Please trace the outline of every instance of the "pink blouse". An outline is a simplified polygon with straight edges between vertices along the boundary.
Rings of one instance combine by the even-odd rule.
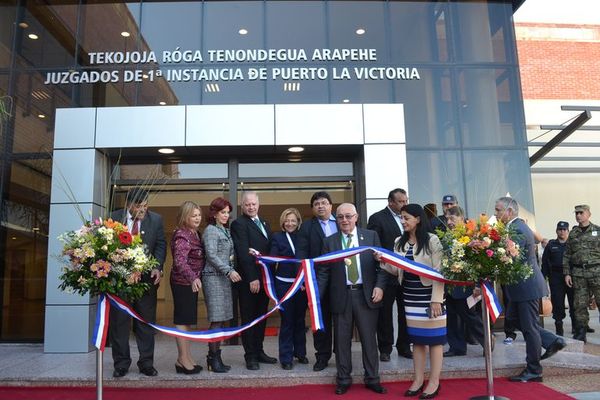
[[[194,280],[200,277],[205,261],[204,246],[197,232],[193,232],[187,229],[180,229],[174,231],[171,242],[171,249],[173,257],[173,264],[170,277],[170,282],[175,284],[184,285],[191,285]]]

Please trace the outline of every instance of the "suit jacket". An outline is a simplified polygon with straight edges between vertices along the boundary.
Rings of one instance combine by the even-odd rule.
[[[443,248],[439,239],[436,235],[429,233],[430,238],[429,243],[430,252],[428,254],[423,248],[419,254],[413,254],[415,261],[428,266],[439,271],[441,268],[441,262],[443,254]],[[442,303],[444,294],[444,284],[440,282],[436,281],[420,276],[421,283],[425,286],[432,286],[432,295],[431,302]],[[383,269],[393,275],[398,277],[399,282],[401,285],[403,278],[403,270],[391,265],[385,263],[381,265]],[[404,256],[408,248],[408,244],[405,244],[405,248],[395,252],[403,256]],[[395,241],[399,242],[400,237]]]
[[[294,258],[296,257],[294,251],[290,245],[285,232],[278,232],[273,234],[272,238],[270,251],[269,254],[275,256],[280,256]],[[288,278],[295,278],[298,272],[299,264],[283,263],[278,263],[276,273],[277,276]],[[297,249],[297,232],[294,232],[289,235],[295,248]]]
[[[519,302],[539,299],[547,295],[547,287],[540,268],[537,261],[536,252],[536,246],[534,236],[532,231],[522,219],[518,218],[510,222],[510,226],[516,234],[515,240],[519,245],[527,264],[533,269],[533,274],[528,278],[516,284],[505,286],[508,297],[510,301]]]
[[[236,257],[236,268],[245,282],[251,282],[255,280],[260,280],[260,271],[256,261],[255,257],[249,254],[249,248],[252,248],[264,255],[268,254],[270,249],[271,231],[266,221],[260,220],[267,234],[266,238],[260,229],[251,218],[243,214],[231,223],[231,234],[233,239]]]
[[[402,235],[401,230],[397,223],[395,218],[389,208],[387,207],[371,215],[368,221],[367,229],[376,231],[381,241],[382,247],[392,251],[394,250],[394,243],[396,238]]]
[[[325,267],[317,269],[317,276],[321,297],[329,296],[331,303],[331,312],[338,314],[343,312],[348,294],[346,279],[345,265],[343,261],[339,261],[334,263],[322,264]],[[379,308],[383,305],[383,302],[373,303],[371,298],[374,287],[385,288],[386,280],[386,273],[379,268],[379,263],[374,260],[372,252],[368,251],[360,254],[360,265],[363,283],[363,293],[368,307],[372,309]],[[376,232],[357,228],[358,241],[360,246],[380,246],[380,241]],[[342,237],[340,231],[325,239],[323,247],[323,254],[342,249]]]
[[[166,256],[166,241],[164,233],[164,226],[162,217],[158,214],[148,210],[140,225],[140,232],[142,240],[149,254],[153,255],[158,260],[159,264],[156,268],[162,272]],[[115,210],[111,215],[111,218],[122,223],[127,227],[127,215],[128,213],[126,209]]]
[[[297,259],[314,258],[319,256],[322,254],[323,246],[323,241],[326,238],[318,218],[314,217],[309,221],[307,221],[302,224],[298,233],[298,241],[296,255]]]

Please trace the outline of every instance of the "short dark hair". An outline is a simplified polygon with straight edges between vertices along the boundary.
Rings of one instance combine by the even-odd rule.
[[[314,202],[319,199],[322,198],[324,198],[328,200],[331,205],[333,203],[331,197],[328,192],[324,191],[318,191],[313,194],[310,201],[310,207],[312,207]]]
[[[139,204],[144,202],[148,200],[149,195],[149,191],[140,187],[136,187],[129,190],[126,197],[126,204],[127,206],[135,204]]]
[[[401,188],[396,188],[389,192],[388,196],[388,200],[390,201],[394,199],[395,195],[395,194],[400,193],[406,195],[407,195],[407,191]]]

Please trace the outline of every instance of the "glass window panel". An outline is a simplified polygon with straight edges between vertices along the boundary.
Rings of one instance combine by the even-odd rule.
[[[202,100],[202,104],[261,104],[265,103],[265,90],[266,82],[257,80],[253,81],[233,81],[203,82],[200,86],[197,82],[190,90],[196,90],[201,91]]]
[[[351,162],[323,163],[299,163],[239,163],[239,178],[254,177],[294,177],[327,176],[353,176],[353,166]]]
[[[0,73],[0,152],[3,152],[5,140],[4,139],[6,132],[4,130],[8,128],[4,122],[14,114],[14,103],[13,98],[7,95],[8,91],[8,75]]]
[[[329,31],[329,48],[334,49],[351,49],[355,48],[362,49],[376,49],[377,55],[377,63],[387,63],[389,59],[386,40],[384,10],[385,2],[381,1],[336,1],[328,3]],[[357,34],[357,29],[364,29],[364,34]]]
[[[501,146],[525,146],[525,136],[522,106],[515,82],[517,69],[492,69],[475,68],[459,71],[459,86],[461,124],[464,147]]]
[[[224,2],[205,2],[204,29],[204,47],[205,51],[212,50],[243,49],[260,49],[264,48],[264,7],[263,2],[255,1],[228,1]],[[241,28],[246,29],[247,34],[243,35],[239,33]]]
[[[427,151],[407,150],[407,160],[409,187],[408,187],[410,202],[419,204],[423,206],[428,203],[436,203],[439,209],[442,197],[446,194],[454,194],[458,197],[459,203],[463,204],[465,198],[462,181],[462,167],[460,155],[459,151]]]
[[[16,8],[14,0],[0,3],[0,67],[6,67],[10,66],[11,52],[13,45],[13,36],[15,29],[20,30],[24,29],[20,27],[15,23]]]
[[[483,211],[492,216],[496,199],[507,194],[516,199],[523,208],[531,212],[533,208],[531,181],[528,155],[526,150],[481,150],[477,151],[467,151],[463,153],[465,169],[465,183],[467,190],[467,201],[470,215],[477,215]]]
[[[508,2],[480,2],[460,1],[451,4],[454,9],[454,19],[456,50],[457,61],[472,62],[513,62],[516,58],[516,49],[512,41],[512,4]]]
[[[394,1],[389,3],[390,23],[391,60],[395,63],[404,63],[408,61],[448,61],[448,28],[446,20],[448,5],[443,3]]]
[[[228,174],[228,165],[225,163],[209,163],[205,164],[187,163],[167,163],[163,164],[123,164],[118,166],[119,175],[119,179],[128,180],[139,180],[146,181],[152,178],[152,180],[168,179],[172,180],[181,179],[199,179],[222,178],[227,178]]]
[[[106,53],[118,52],[122,53],[136,51],[149,51],[148,44],[143,40],[139,27],[140,4],[135,3],[101,3],[85,4],[81,6],[81,17],[82,25],[80,29],[79,45],[81,49],[80,64],[87,66],[91,65],[89,53]],[[93,63],[104,70],[106,65],[116,64],[108,58],[105,63]],[[125,31],[127,36],[122,36]]]
[[[331,80],[331,103],[391,103],[391,95],[392,85],[389,80],[354,80]]]
[[[316,78],[312,80],[284,80],[280,79],[274,80],[269,80],[266,82],[267,90],[267,103],[281,104],[298,103],[329,103],[328,88],[328,80]],[[290,65],[282,65],[275,68],[294,68]]]
[[[316,1],[268,1],[266,4],[266,27],[267,31],[266,44],[267,48],[278,49],[305,49],[309,58],[314,48],[325,48],[326,44],[325,15],[325,11],[324,2]]]
[[[408,148],[429,146],[440,147],[458,147],[458,142],[455,123],[455,118],[453,114],[452,87],[449,69],[434,69],[418,68],[421,80],[397,80],[394,84],[395,103],[404,103],[405,111],[406,139]]]

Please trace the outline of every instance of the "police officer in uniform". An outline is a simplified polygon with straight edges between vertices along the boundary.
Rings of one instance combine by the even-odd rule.
[[[556,229],[557,238],[549,240],[544,250],[542,257],[542,271],[545,277],[549,279],[553,315],[557,335],[564,336],[563,324],[562,320],[566,317],[564,304],[566,295],[568,300],[570,317],[573,326],[575,326],[573,298],[573,288],[566,285],[563,272],[563,258],[569,233],[569,223],[565,221],[558,221]]]
[[[568,238],[563,259],[563,272],[567,286],[574,288],[574,315],[576,322],[575,334],[572,338],[586,342],[586,331],[589,320],[588,307],[590,294],[594,294],[596,303],[600,307],[600,227],[590,222],[591,213],[588,205],[577,205],[575,209],[575,216],[578,223],[571,231]]]

